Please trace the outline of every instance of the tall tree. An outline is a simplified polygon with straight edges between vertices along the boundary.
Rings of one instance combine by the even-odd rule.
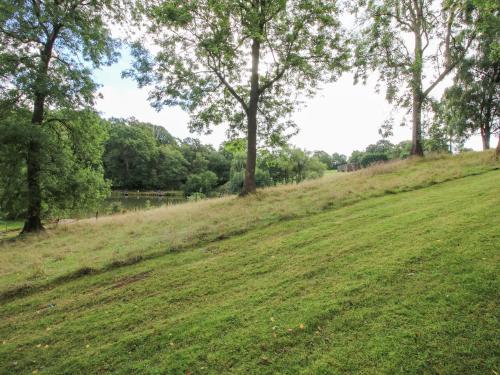
[[[141,86],[154,84],[150,96],[153,106],[160,108],[165,105],[179,105],[192,113],[191,128],[199,131],[208,130],[213,124],[229,123],[231,133],[245,132],[247,139],[247,157],[243,194],[252,193],[256,188],[255,173],[258,135],[264,138],[278,140],[293,124],[289,117],[297,102],[298,93],[311,94],[320,81],[335,78],[344,69],[348,56],[345,39],[337,18],[339,10],[334,0],[194,0],[190,1],[168,0],[147,3],[146,12],[151,23],[149,38],[161,51],[152,59],[145,49],[136,44],[134,69],[126,74],[135,76]]]
[[[106,128],[98,115],[90,110],[74,111],[70,110],[50,112],[46,116],[51,120],[33,129],[31,122],[32,112],[27,108],[19,108],[9,112],[3,112],[0,121],[0,212],[7,217],[18,219],[25,216],[29,208],[26,204],[28,197],[26,155],[30,146],[30,139],[35,137],[40,144],[39,160],[41,167],[39,178],[43,217],[60,217],[74,212],[94,209],[109,193],[109,184],[104,178],[102,162],[103,146],[106,135]]]
[[[91,67],[97,67],[104,63],[111,63],[115,58],[116,42],[110,37],[110,33],[103,20],[112,6],[111,0],[55,0],[3,0],[0,4],[0,74],[1,99],[4,108],[15,104],[31,107],[31,130],[26,155],[27,175],[27,216],[23,233],[42,231],[41,215],[42,199],[40,179],[41,169],[41,142],[38,138],[39,128],[54,120],[47,117],[47,107],[60,108],[77,108],[93,103],[96,86],[91,77]]]
[[[355,8],[360,28],[359,41],[356,50],[356,80],[360,78],[366,80],[368,71],[378,69],[380,79],[387,84],[387,99],[399,106],[412,109],[412,155],[423,155],[422,136],[422,111],[430,94],[435,88],[457,65],[464,57],[474,37],[468,22],[470,17],[469,9],[462,0],[446,0],[442,1],[424,0],[358,0]]]
[[[500,132],[500,15],[500,4],[482,0],[477,0],[475,4],[479,10],[479,16],[477,22],[479,35],[473,46],[473,53],[464,60],[457,70],[453,86],[447,89],[443,98],[444,116],[450,128],[458,135],[466,138],[475,133],[479,132],[481,136],[484,150],[490,149],[490,136]]]

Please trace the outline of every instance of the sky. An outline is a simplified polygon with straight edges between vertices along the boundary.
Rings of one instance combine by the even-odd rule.
[[[366,85],[354,85],[352,75],[346,74],[336,82],[324,85],[313,98],[307,98],[293,117],[299,128],[299,133],[290,140],[291,144],[310,151],[323,150],[329,153],[337,152],[349,156],[353,150],[363,150],[369,145],[380,139],[378,132],[380,125],[390,117],[393,107],[386,102],[383,92],[379,93],[375,91],[376,77],[372,76]],[[96,102],[96,109],[106,117],[134,117],[141,121],[163,126],[176,138],[196,137],[203,143],[211,144],[217,148],[226,138],[224,126],[215,127],[210,135],[190,133],[188,129],[189,114],[176,107],[165,108],[158,113],[147,101],[148,93],[147,89],[139,89],[133,79],[121,79],[121,72],[130,68],[130,57],[125,51],[121,59],[115,64],[97,71],[94,74],[96,81],[101,84],[100,92],[103,96]],[[394,126],[394,136],[388,139],[394,143],[411,138],[411,127]],[[481,150],[480,138],[476,135],[466,143],[466,147]],[[439,96],[446,86],[440,85],[435,92]]]

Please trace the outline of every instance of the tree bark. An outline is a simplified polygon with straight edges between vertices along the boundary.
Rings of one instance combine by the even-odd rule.
[[[28,191],[27,214],[26,220],[21,234],[32,233],[36,233],[44,230],[41,220],[41,207],[42,201],[40,179],[41,166],[40,157],[40,151],[41,147],[37,132],[31,136],[28,146],[27,153],[27,183]],[[55,25],[53,30],[46,43],[41,51],[39,72],[36,81],[34,96],[34,104],[31,122],[34,127],[38,127],[42,126],[44,115],[44,107],[47,94],[47,88],[48,70],[54,44],[62,25]]]
[[[412,144],[411,155],[423,156],[422,137],[422,109],[424,98],[422,90],[422,75],[423,53],[420,19],[416,20],[414,35],[415,39],[415,48],[414,52],[415,56],[415,60],[413,65],[412,88],[412,96],[413,100],[412,107]]]
[[[413,121],[412,128],[412,144],[411,155],[423,156],[422,135],[421,112],[422,114],[422,99],[418,93],[413,93],[413,110],[412,123]]]
[[[256,166],[257,117],[259,94],[259,76],[260,42],[258,39],[254,38],[252,44],[252,64],[251,83],[250,98],[247,113],[247,160],[246,164],[244,185],[241,195],[246,195],[255,192],[256,188],[255,172]]]
[[[41,222],[41,199],[40,176],[41,167],[40,162],[40,144],[36,133],[31,138],[28,145],[27,156],[27,175],[28,197],[28,204],[27,217],[23,228],[22,233],[40,232],[44,229]],[[35,99],[34,108],[31,123],[35,126],[40,126],[43,120],[44,104],[45,99],[42,94]]]
[[[491,134],[490,129],[489,129],[485,127],[481,127],[481,134],[483,149],[483,151],[491,149],[490,148],[490,140]]]

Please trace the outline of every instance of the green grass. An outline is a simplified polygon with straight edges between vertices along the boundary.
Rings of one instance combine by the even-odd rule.
[[[18,231],[22,229],[24,223],[23,221],[15,220],[6,220],[0,219],[0,232],[4,232],[11,231],[15,230]]]
[[[50,230],[45,235],[11,241],[0,241],[0,295],[15,293],[19,290],[42,287],[87,272],[101,272],[121,263],[132,263],[141,259],[150,258],[181,251],[222,239],[240,235],[251,230],[345,206],[367,199],[417,189],[466,176],[479,174],[499,167],[499,163],[494,161],[491,153],[468,153],[456,156],[441,156],[390,163],[353,173],[339,173],[297,185],[287,185],[261,190],[256,194],[243,199],[232,197],[189,203],[101,218],[97,221],[90,219],[81,221],[77,224],[64,224]]]
[[[324,173],[325,176],[332,175],[336,174],[337,173],[339,172],[336,170],[326,170]]]
[[[498,282],[500,235],[500,172],[488,153],[466,156],[407,162],[351,174],[341,174],[301,185],[266,190],[251,198],[215,200],[81,224],[56,229],[41,237],[7,242],[0,250],[0,260],[10,260],[15,251],[19,259],[13,264],[1,263],[3,290],[28,284],[32,289],[3,299],[0,308],[0,373],[110,373],[185,374],[188,369],[193,374],[351,374],[494,374],[499,371]],[[142,261],[120,267],[118,260],[130,259],[126,250],[116,255],[106,246],[139,249],[142,243]],[[93,268],[94,274],[74,278],[62,277],[84,266]],[[169,238],[175,231],[180,231],[188,216],[193,229],[191,236],[181,231],[176,239]],[[20,264],[33,261],[33,252],[42,260],[39,271]],[[238,213],[246,208],[250,220],[244,223]],[[95,250],[96,235],[104,247]],[[225,217],[228,223],[213,223]]]
[[[6,220],[0,219],[0,240],[4,240],[10,238],[14,238],[17,234],[23,227],[24,223],[23,221],[15,220]]]

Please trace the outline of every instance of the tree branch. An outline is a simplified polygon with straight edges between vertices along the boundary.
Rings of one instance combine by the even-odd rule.
[[[434,88],[453,70],[463,58],[468,50],[471,44],[475,37],[475,33],[473,33],[463,51],[458,58],[456,58],[453,62],[447,61],[445,69],[427,89],[423,91],[423,98],[427,97]]]
[[[210,67],[215,75],[219,78],[220,82],[226,87],[231,94],[242,106],[245,112],[249,111],[248,110],[248,106],[244,100],[241,97],[229,83],[222,74],[222,73],[215,68],[214,67]]]

